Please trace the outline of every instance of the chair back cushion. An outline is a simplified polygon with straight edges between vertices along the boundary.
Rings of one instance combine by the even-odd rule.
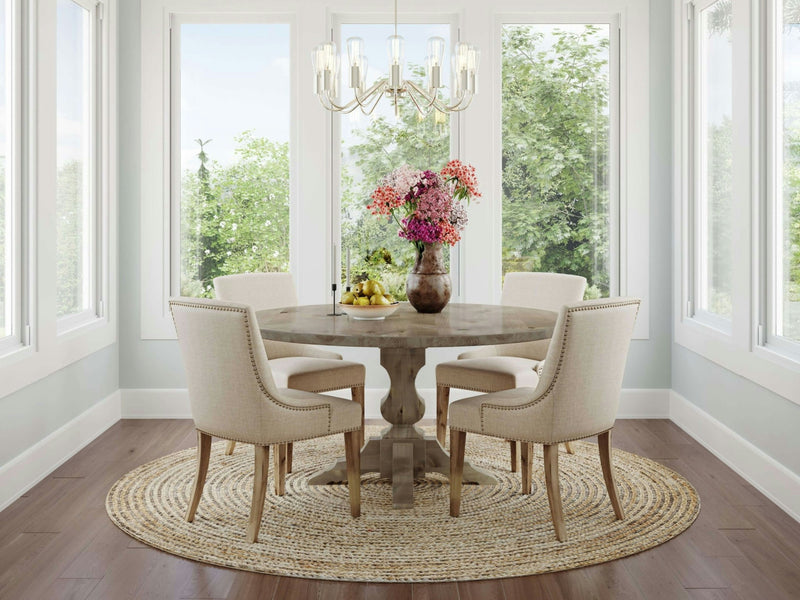
[[[605,431],[614,426],[630,341],[640,301],[633,298],[601,299],[562,306],[537,390],[537,404],[552,402],[549,439],[553,441],[573,439]]]
[[[267,273],[247,273],[221,276],[214,279],[215,294],[218,299],[250,305],[256,311],[297,305],[297,297],[292,273],[278,272]],[[306,345],[270,340],[264,340],[263,344],[270,359],[299,356],[304,356]]]
[[[564,305],[582,301],[586,286],[586,279],[580,276],[556,273],[523,272],[506,273],[501,301],[502,305],[543,309],[558,312]],[[535,360],[544,360],[551,340],[539,340],[531,342],[496,345],[498,356],[513,356]]]
[[[248,305],[200,298],[177,298],[169,300],[186,372],[192,415],[198,429],[219,437],[253,443],[282,439],[286,429],[294,429],[290,413],[297,410],[286,403],[274,384],[253,311]],[[326,428],[330,414],[328,407],[322,407],[316,416],[304,411],[303,416],[315,418]]]

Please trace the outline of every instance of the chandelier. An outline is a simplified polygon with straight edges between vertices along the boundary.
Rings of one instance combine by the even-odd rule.
[[[390,98],[394,107],[395,115],[399,115],[399,99],[408,97],[420,114],[424,116],[434,110],[444,113],[458,112],[466,109],[477,91],[477,75],[481,51],[476,46],[463,42],[456,42],[451,57],[452,83],[452,104],[447,104],[445,100],[439,98],[439,92],[444,87],[441,75],[446,41],[441,37],[430,37],[427,42],[427,55],[425,61],[425,88],[409,79],[404,79],[404,38],[397,34],[397,0],[394,1],[394,34],[386,39],[389,61],[388,76],[380,79],[367,88],[366,81],[368,62],[364,52],[364,39],[357,37],[348,38],[346,43],[349,68],[349,86],[352,90],[353,98],[343,106],[337,103],[340,61],[335,43],[331,41],[320,44],[312,52],[312,61],[315,77],[314,90],[323,107],[330,111],[348,114],[358,108],[366,115],[371,115],[383,96]]]

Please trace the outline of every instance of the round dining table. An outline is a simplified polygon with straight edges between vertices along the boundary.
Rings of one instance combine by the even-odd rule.
[[[370,439],[361,450],[361,473],[377,472],[392,481],[393,507],[398,508],[413,508],[413,481],[432,471],[449,476],[449,456],[434,436],[427,436],[415,425],[424,417],[425,405],[415,386],[416,376],[425,363],[425,348],[517,343],[551,338],[557,316],[554,312],[528,308],[494,305],[451,303],[441,312],[434,314],[419,313],[406,302],[401,302],[396,312],[382,320],[361,320],[348,316],[330,315],[330,305],[312,305],[288,307],[258,311],[257,320],[263,338],[285,342],[356,347],[375,347],[380,349],[380,362],[390,376],[390,387],[380,406],[382,416],[390,425],[381,435]],[[311,478],[310,484],[325,484],[347,482],[346,464],[343,458]],[[496,482],[491,475],[465,462],[463,477],[464,483],[491,484]]]

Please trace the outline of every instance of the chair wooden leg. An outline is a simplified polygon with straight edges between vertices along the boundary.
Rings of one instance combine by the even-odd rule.
[[[285,478],[287,466],[287,444],[278,444],[273,447],[274,457],[274,464],[273,473],[275,493],[278,496],[283,496],[285,493]]]
[[[510,447],[510,458],[511,472],[516,474],[517,470],[518,458],[517,459],[518,451],[518,446],[516,441],[512,440],[508,440]]]
[[[232,455],[234,451],[236,444],[236,442],[230,439],[227,443],[225,453],[227,455]]]
[[[365,439],[365,392],[363,386],[351,387],[351,397],[352,401],[357,402],[361,405],[361,429],[359,433],[358,446],[359,449],[363,447]]]
[[[197,465],[193,495],[186,514],[186,522],[193,522],[195,514],[201,498],[209,464],[212,436],[197,430]]]
[[[572,442],[564,442],[565,449],[567,453],[573,455],[575,454],[574,449],[571,443]]]
[[[286,473],[292,473],[292,467],[293,447],[293,443],[286,443]]]
[[[269,446],[265,446],[255,445],[255,463],[253,489],[251,509],[246,535],[249,542],[254,543],[257,541],[264,505],[268,480],[269,454]]]
[[[351,517],[360,517],[360,451],[359,442],[360,438],[358,430],[344,433],[347,470],[348,486]]]
[[[444,447],[446,437],[447,421],[449,398],[450,388],[447,386],[437,386],[436,409],[436,435],[439,442]]]
[[[614,478],[611,451],[611,430],[598,435],[598,444],[601,464],[606,487],[616,516],[618,520],[624,520],[624,512],[620,503]]]
[[[523,494],[531,494],[532,488],[532,474],[533,452],[533,444],[528,442],[520,442],[521,467],[522,487]]]
[[[458,517],[460,512],[461,493],[464,462],[466,433],[452,429],[450,431],[450,517]]]
[[[546,486],[552,519],[557,539],[562,542],[566,540],[566,534],[563,520],[562,503],[560,492],[558,469],[558,444],[544,445],[544,465]]]

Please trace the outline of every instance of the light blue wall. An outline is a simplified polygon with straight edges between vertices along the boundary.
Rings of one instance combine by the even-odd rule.
[[[116,391],[118,387],[118,345],[113,344],[34,383],[13,394],[0,398],[0,467],[12,459]]]
[[[185,379],[176,342],[140,340],[139,296],[140,174],[140,1],[126,0],[120,4],[120,162],[121,206],[120,294],[122,313],[120,332],[120,387],[125,388],[180,388],[185,386]],[[624,386],[631,388],[668,388],[670,384],[670,251],[669,228],[663,225],[670,222],[670,123],[670,55],[669,3],[657,0],[651,0],[651,41],[651,181],[650,225],[651,303],[650,340],[633,341]],[[368,366],[367,387],[384,387],[389,380],[377,362],[377,351],[368,353],[351,349],[340,349],[345,358],[364,361]],[[420,373],[417,383],[420,388],[435,388],[434,369],[429,365]],[[455,358],[458,351],[454,349],[428,352],[428,363]]]
[[[702,357],[675,343],[673,347],[672,386],[676,392],[731,429],[795,473],[800,474],[800,406]]]

